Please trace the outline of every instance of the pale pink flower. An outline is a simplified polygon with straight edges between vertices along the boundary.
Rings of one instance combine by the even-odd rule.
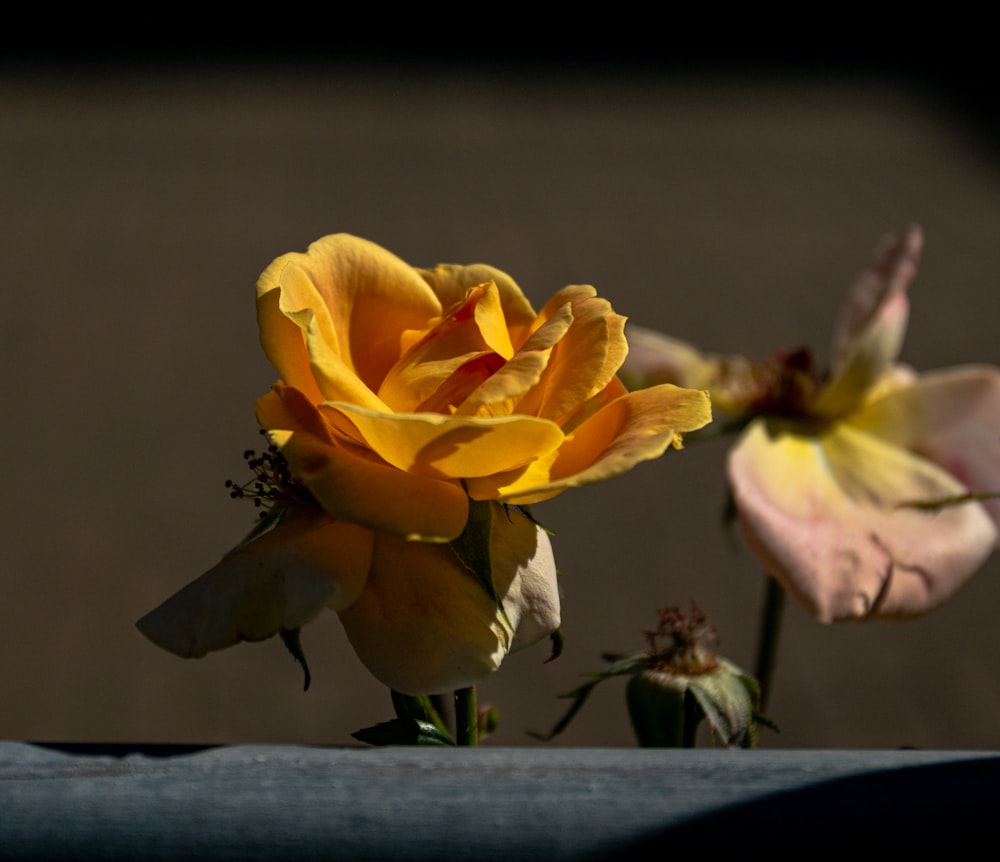
[[[962,366],[920,374],[897,362],[908,318],[907,291],[916,273],[923,242],[921,228],[912,225],[897,236],[887,237],[850,291],[834,333],[831,367],[827,375],[815,374],[808,351],[785,354],[768,363],[703,354],[683,342],[629,327],[630,356],[621,375],[632,388],[664,382],[709,389],[716,409],[746,422],[728,455],[727,472],[735,506],[747,543],[777,581],[822,622],[856,619],[912,617],[929,611],[953,594],[997,547],[1000,500],[990,497],[968,499],[968,495],[987,495],[1000,488],[1000,369],[986,365]],[[947,501],[939,506],[913,505]]]

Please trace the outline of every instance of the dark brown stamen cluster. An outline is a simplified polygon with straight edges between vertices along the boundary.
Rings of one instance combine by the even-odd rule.
[[[254,449],[244,450],[243,457],[253,475],[251,479],[242,484],[230,479],[225,481],[225,487],[230,488],[230,498],[252,500],[256,507],[264,509],[259,516],[264,519],[275,506],[281,507],[315,505],[315,501],[306,487],[291,474],[286,460],[276,445],[269,443],[266,450],[258,455]],[[265,435],[265,431],[261,430],[260,434]]]
[[[710,671],[717,666],[716,656],[710,648],[717,644],[717,635],[704,612],[692,601],[690,614],[686,614],[674,605],[658,610],[659,621],[656,628],[643,630],[652,668],[692,674]]]
[[[792,417],[808,415],[809,409],[824,381],[816,367],[812,352],[807,347],[778,352],[770,361],[755,366],[754,373],[758,391],[750,406],[751,411],[757,414]]]

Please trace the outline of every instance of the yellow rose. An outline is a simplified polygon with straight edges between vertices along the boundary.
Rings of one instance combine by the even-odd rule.
[[[262,346],[282,378],[257,403],[257,420],[317,505],[293,511],[279,526],[241,547],[138,624],[160,646],[188,656],[298,628],[327,606],[338,612],[357,654],[377,679],[405,694],[435,693],[469,685],[496,669],[509,650],[545,638],[560,625],[555,566],[547,536],[519,507],[551,498],[566,489],[614,476],[681,443],[682,435],[711,420],[708,394],[665,384],[629,394],[615,375],[627,355],[623,318],[589,286],[565,287],[537,314],[509,275],[486,265],[413,268],[380,246],[340,233],[278,258],[261,274],[256,292]],[[455,540],[468,536],[483,548],[476,565],[456,551]]]
[[[283,380],[257,402],[257,416],[299,477],[330,515],[416,540],[445,541],[456,538],[466,523],[468,498],[530,505],[570,488],[614,476],[681,443],[683,433],[705,426],[711,418],[707,394],[665,384],[629,394],[615,375],[627,355],[623,318],[588,285],[561,289],[537,315],[512,278],[486,264],[415,269],[376,244],[342,233],[314,242],[305,254],[291,253],[278,258],[262,274],[256,287],[262,346]]]

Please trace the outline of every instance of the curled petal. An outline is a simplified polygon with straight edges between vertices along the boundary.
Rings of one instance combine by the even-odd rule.
[[[558,597],[555,585],[555,569],[546,533],[520,513],[496,514],[491,541],[494,582],[507,617],[448,546],[404,542],[388,536],[377,537],[371,573],[356,603],[338,614],[352,645],[365,666],[386,686],[406,694],[429,694],[445,692],[472,685],[497,669],[512,646],[516,627],[523,626],[525,641],[537,640],[554,630],[559,624]]]
[[[607,404],[573,431],[560,448],[547,458],[540,458],[521,471],[470,481],[466,487],[472,499],[498,499],[512,503],[527,504],[548,499],[568,488],[603,480],[624,473],[641,461],[659,457],[671,446],[681,448],[683,434],[702,427],[711,421],[710,401],[706,393],[665,384],[623,395]]]
[[[884,395],[874,398],[849,420],[855,425],[905,448],[918,452],[943,467],[971,492],[982,493],[1000,491],[1000,369],[993,366],[964,366],[924,374],[905,385],[887,387]],[[1000,524],[1000,500],[992,499],[982,503],[990,513],[995,523]]]
[[[574,285],[562,289],[548,302],[539,319],[548,320],[561,314],[568,303],[573,321],[561,339],[553,346],[552,357],[542,376],[529,412],[562,425],[585,402],[600,392],[611,382],[626,356],[628,350],[624,335],[625,318],[614,313],[610,303],[596,296],[596,290],[590,285]]]
[[[184,658],[195,658],[243,641],[260,641],[284,630],[294,630],[311,621],[326,605],[338,609],[351,605],[361,592],[371,563],[374,534],[356,525],[334,521],[318,510],[293,510],[278,526],[227,554],[218,564],[136,622],[138,629],[158,646]]]
[[[492,282],[498,291],[507,326],[516,347],[527,335],[536,318],[534,310],[515,281],[505,272],[485,264],[460,265],[456,264],[441,264],[431,269],[415,269],[431,288],[440,301],[445,310],[462,301],[469,288]]]
[[[257,419],[280,448],[294,476],[301,481],[330,516],[360,524],[374,530],[423,541],[450,541],[461,533],[468,516],[468,498],[459,484],[400,470],[380,460],[369,451],[334,437],[317,409],[297,389],[279,384],[257,401]]]
[[[905,332],[908,315],[907,291],[916,274],[923,243],[923,233],[917,225],[911,225],[898,236],[887,236],[877,251],[874,263],[859,275],[849,294],[834,334],[833,345],[832,380],[818,399],[815,410],[818,415],[834,417],[842,415],[852,409],[871,385],[890,368],[899,353]]]
[[[311,243],[306,253],[289,253],[278,258],[260,275],[257,285],[258,318],[263,348],[284,381],[305,391],[314,402],[321,400],[303,381],[307,365],[324,397],[377,406],[373,393],[401,353],[400,334],[405,331],[425,328],[429,320],[441,314],[441,302],[414,269],[377,244],[346,234],[335,234]]]
[[[850,426],[838,424],[823,430],[758,419],[748,427],[728,457],[728,472],[736,506],[747,541],[770,573],[821,622],[871,618],[906,618],[921,614],[941,603],[972,575],[992,550],[997,530],[980,505],[960,506],[929,513],[899,505],[908,500],[951,495],[963,489],[957,481],[933,463]]]

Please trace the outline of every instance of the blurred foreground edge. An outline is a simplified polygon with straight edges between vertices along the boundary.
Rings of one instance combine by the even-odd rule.
[[[961,846],[992,837],[1000,791],[1000,752],[950,751],[824,751],[481,748],[477,749],[322,747],[251,745],[162,745],[0,742],[0,859],[222,859],[535,860],[596,860],[665,855],[683,848],[808,852],[838,848]]]

